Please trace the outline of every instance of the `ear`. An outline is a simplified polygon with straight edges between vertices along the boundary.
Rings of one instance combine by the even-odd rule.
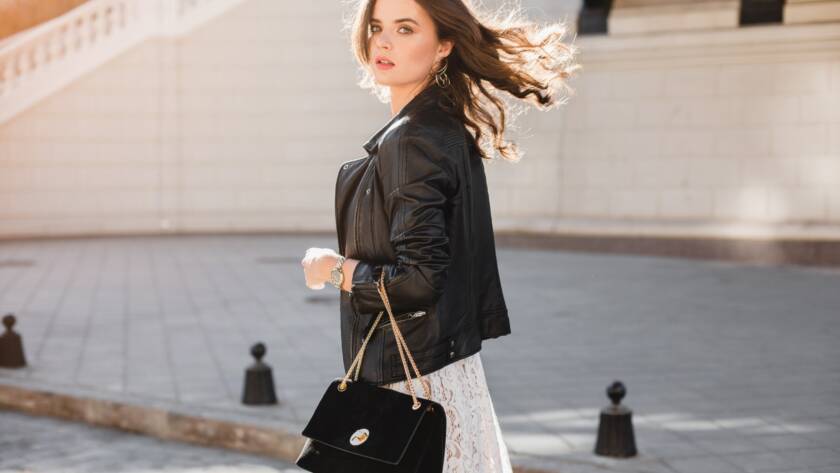
[[[439,57],[441,60],[449,56],[454,46],[454,40],[441,40],[438,49]]]

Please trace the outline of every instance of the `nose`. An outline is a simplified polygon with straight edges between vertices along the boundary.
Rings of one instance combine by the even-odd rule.
[[[376,43],[378,47],[384,50],[389,50],[391,47],[390,39],[388,38],[384,32],[382,32],[377,36]]]

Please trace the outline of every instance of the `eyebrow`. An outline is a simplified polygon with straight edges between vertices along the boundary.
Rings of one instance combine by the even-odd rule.
[[[420,26],[418,22],[411,18],[402,18],[395,20],[394,23],[406,22],[410,22],[416,24],[414,25]],[[375,18],[371,18],[370,22],[374,22],[381,23],[381,21],[380,20]]]

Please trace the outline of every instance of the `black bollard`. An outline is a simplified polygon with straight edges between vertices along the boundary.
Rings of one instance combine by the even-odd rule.
[[[262,405],[277,404],[271,366],[261,361],[266,352],[266,348],[264,344],[260,342],[251,347],[251,354],[256,360],[252,365],[247,368],[242,398],[242,403],[250,405]]]
[[[619,381],[614,381],[607,389],[607,396],[612,400],[612,405],[601,409],[597,440],[594,452],[597,455],[622,458],[635,456],[637,453],[632,422],[632,411],[619,403],[626,394],[625,385]]]
[[[23,348],[22,337],[12,329],[16,321],[15,315],[7,314],[2,321],[6,330],[0,337],[0,367],[11,368],[18,368],[26,366],[26,363]]]

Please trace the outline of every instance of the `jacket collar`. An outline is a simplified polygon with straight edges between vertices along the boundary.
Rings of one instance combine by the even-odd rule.
[[[411,111],[417,108],[422,104],[426,103],[438,97],[441,90],[433,81],[427,87],[414,96],[408,103],[403,106],[399,112],[389,119],[387,123],[376,132],[367,142],[363,144],[363,148],[370,154],[374,153],[378,148],[382,135],[395,123]]]

